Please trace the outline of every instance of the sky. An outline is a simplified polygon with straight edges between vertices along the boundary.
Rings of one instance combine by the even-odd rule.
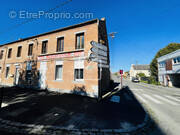
[[[82,22],[96,18],[100,18],[105,17],[106,19],[108,33],[117,32],[113,40],[109,37],[110,54],[111,66],[111,71],[114,72],[118,71],[122,69],[127,72],[130,68],[131,64],[149,64],[158,50],[173,42],[180,43],[180,0],[111,0],[73,0],[63,6],[60,5],[68,0],[33,0],[29,1],[21,0],[7,0],[5,1],[1,1],[0,10],[0,15],[1,19],[0,26],[0,44],[2,44],[38,34],[54,30],[63,27]],[[37,13],[40,11],[47,11],[54,8],[60,4],[59,8],[55,9],[52,13],[71,13],[72,16],[76,13],[91,13],[92,17],[76,18],[62,17],[58,19],[41,17],[40,19],[34,19],[33,21],[29,21],[31,18],[24,18],[18,14],[22,11],[26,13]],[[12,11],[16,13],[17,17],[10,17]],[[29,23],[21,24],[28,20]]]

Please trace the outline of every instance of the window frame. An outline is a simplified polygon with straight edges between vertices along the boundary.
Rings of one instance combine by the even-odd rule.
[[[8,53],[7,58],[10,59],[11,59],[12,55],[12,48],[8,48]],[[11,49],[11,53],[10,51]]]
[[[41,50],[41,54],[47,54],[48,50],[48,40],[43,40],[42,43]],[[44,47],[43,46],[45,42],[46,48],[45,46],[45,50],[44,52]]]
[[[4,50],[3,48],[0,53],[0,60],[2,60],[4,55]],[[2,51],[3,53],[1,53]]]
[[[22,54],[22,46],[18,46],[17,51],[17,55],[16,56],[17,58],[21,58]],[[20,49],[21,47],[20,56],[18,55],[19,53],[19,47]]]
[[[57,81],[62,81],[63,79],[63,64],[56,64],[55,67],[55,73],[54,80]],[[62,72],[60,73],[62,73],[61,78],[57,78],[57,71],[56,73],[57,69],[57,66],[60,66],[62,68]]]
[[[62,37],[57,37],[57,43],[56,48],[56,52],[64,52],[64,36],[60,36]],[[60,46],[59,43],[59,39],[60,41]],[[62,46],[62,42],[63,40],[63,44]]]
[[[75,38],[76,38],[76,43],[75,43],[75,50],[83,50],[85,46],[85,32],[81,32],[81,33],[76,33]],[[83,39],[83,42],[82,42],[82,39]],[[78,40],[78,38],[80,39]],[[80,42],[78,43],[78,41]],[[83,44],[82,43],[83,43]],[[79,45],[78,45],[79,44]]]
[[[10,67],[11,66],[6,66],[5,78],[7,79],[9,77]],[[8,71],[7,73],[7,69],[8,67]]]
[[[84,68],[74,68],[74,81],[84,81]],[[78,78],[76,78],[76,70],[78,73]],[[82,74],[82,79],[81,76],[81,72]],[[82,73],[81,71],[82,69]]]
[[[28,46],[28,56],[32,56],[33,55],[33,51],[34,43],[30,43]],[[32,44],[31,55],[30,52],[30,47]]]

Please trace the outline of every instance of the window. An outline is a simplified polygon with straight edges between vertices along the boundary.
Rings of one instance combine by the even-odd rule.
[[[176,60],[178,59],[174,58],[173,60],[175,65],[177,62]]]
[[[33,50],[33,44],[29,44],[28,52],[28,56],[32,56]]]
[[[64,66],[60,65],[56,65],[55,74],[55,80],[62,80],[62,67]]]
[[[11,47],[8,51],[8,58],[11,58],[12,50],[12,49]]]
[[[10,66],[6,67],[6,72],[5,77],[8,78],[8,74],[9,74],[10,67],[8,67]]]
[[[80,33],[82,34],[77,34],[76,37],[76,44],[75,49],[84,49],[84,33]]]
[[[177,60],[178,63],[180,63],[180,57],[178,57]]]
[[[47,53],[47,49],[48,41],[43,41],[42,43],[42,47],[41,54],[46,54]]]
[[[161,68],[165,67],[165,62],[160,62],[159,65],[160,69]]]
[[[174,58],[173,61],[174,64],[179,64],[180,62],[180,57],[176,57],[178,58]]]
[[[19,46],[17,52],[17,57],[21,57],[21,54],[22,46]]]
[[[58,38],[57,41],[57,50],[55,51],[60,52],[64,51],[64,37],[60,37],[62,38]]]
[[[0,55],[0,59],[3,59],[4,50],[1,50]]]
[[[84,70],[84,60],[75,60],[74,63],[74,80],[76,81],[80,81],[78,80],[82,81],[84,77],[84,72],[83,74]]]
[[[76,69],[74,70],[75,74],[74,72],[74,77],[75,81],[80,80],[82,80],[84,75],[83,74],[83,69]]]

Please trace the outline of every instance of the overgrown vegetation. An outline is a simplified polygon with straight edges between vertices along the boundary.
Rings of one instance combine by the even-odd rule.
[[[166,46],[166,47],[159,50],[152,61],[150,65],[151,75],[152,83],[156,83],[157,85],[158,81],[158,71],[157,58],[161,57],[162,56],[177,50],[180,49],[180,43],[172,43]]]
[[[147,76],[143,73],[138,73],[137,76],[141,78],[144,77],[145,77]]]

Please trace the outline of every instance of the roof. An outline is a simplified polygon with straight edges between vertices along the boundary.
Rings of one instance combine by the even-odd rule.
[[[97,23],[99,19],[95,19],[81,23],[69,26],[58,29],[48,32],[44,33],[29,37],[18,40],[11,42],[0,45],[1,46],[7,45],[10,44],[19,42],[27,40],[41,36],[44,36],[45,35],[54,33],[67,30],[70,29],[83,26],[90,24]]]
[[[148,65],[132,65],[135,71],[136,70],[150,70],[150,66]]]
[[[180,49],[179,49],[175,51],[162,56],[158,58],[157,57],[158,62],[160,62],[170,59],[177,57],[179,57],[180,55]]]

